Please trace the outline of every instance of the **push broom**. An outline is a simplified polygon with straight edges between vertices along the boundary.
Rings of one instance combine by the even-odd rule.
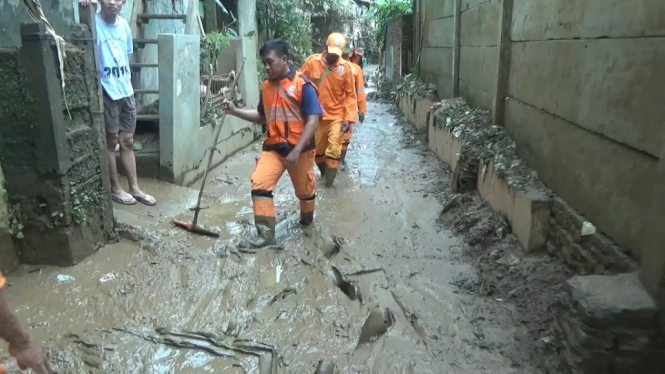
[[[208,175],[216,149],[219,136],[227,115],[225,110],[222,114],[220,122],[215,130],[214,141],[209,151],[207,163],[199,192],[196,205],[192,210],[194,211],[194,216],[193,221],[187,222],[177,219],[173,219],[172,223],[176,226],[184,229],[190,232],[202,235],[214,237],[219,237],[219,233],[208,230],[198,225],[198,219],[201,209],[201,201]],[[227,92],[235,93],[235,89],[237,85],[238,80],[242,74],[246,60],[244,58],[242,64],[234,78],[230,88]],[[210,83],[211,79],[209,79],[204,106],[204,113],[207,108],[210,94]]]

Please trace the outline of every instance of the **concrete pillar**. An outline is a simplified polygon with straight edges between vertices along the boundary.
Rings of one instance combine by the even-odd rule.
[[[256,18],[256,0],[238,0],[238,22],[240,41],[240,49],[241,53],[237,53],[238,69],[241,66],[243,57],[246,57],[244,71],[238,82],[238,87],[246,102],[250,106],[255,106],[259,99],[259,85],[257,71],[257,65],[258,53],[257,46],[258,36]]]
[[[21,29],[22,45],[18,56],[3,55],[2,66],[4,85],[2,98],[7,110],[0,110],[0,117],[7,116],[13,120],[0,119],[1,124],[11,123],[11,126],[0,126],[0,135],[2,163],[13,220],[12,226],[21,262],[38,264],[73,265],[93,253],[113,237],[113,217],[104,155],[99,103],[96,96],[99,84],[94,63],[93,44],[89,30],[77,28],[74,36],[79,48],[68,50],[65,60],[65,96],[61,85],[59,65],[52,41],[41,24],[22,24]]]
[[[197,141],[200,128],[200,37],[196,35],[172,34],[160,34],[158,38],[159,64],[159,102],[160,124],[159,128],[160,148],[160,173],[159,178],[178,185],[184,185],[185,172],[196,167],[193,163],[198,153],[192,154],[192,152],[200,152],[200,148],[189,146]]]
[[[650,215],[649,226],[645,228],[646,240],[646,245],[642,254],[641,263],[640,279],[647,290],[654,298],[659,307],[665,308],[665,230],[657,223],[662,221],[661,217],[665,211],[665,137],[663,137],[663,144],[657,170],[656,170],[654,187],[652,193],[652,200]]]

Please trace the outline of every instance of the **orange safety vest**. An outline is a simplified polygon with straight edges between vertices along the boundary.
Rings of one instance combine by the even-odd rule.
[[[303,133],[307,120],[301,109],[303,87],[307,84],[311,84],[310,80],[292,67],[291,72],[279,82],[267,80],[262,85],[262,101],[268,126],[268,130],[262,150],[271,151],[276,151],[285,157],[298,142]],[[307,143],[303,151],[308,151],[315,148],[314,136]]]

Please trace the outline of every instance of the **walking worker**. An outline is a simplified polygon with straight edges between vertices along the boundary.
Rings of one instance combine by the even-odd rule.
[[[331,33],[327,40],[327,50],[320,54],[315,54],[309,57],[302,67],[300,71],[314,83],[318,89],[320,101],[324,112],[321,123],[316,133],[316,163],[322,175],[325,179],[325,187],[332,187],[342,158],[342,150],[343,134],[349,131],[351,125],[357,121],[357,102],[356,91],[351,64],[341,58],[343,50],[346,46],[346,39],[340,33]]]
[[[9,352],[17,361],[20,370],[31,369],[37,374],[48,374],[53,373],[48,362],[47,356],[39,344],[33,340],[22,326],[18,317],[9,307],[4,290],[6,283],[5,278],[0,273],[0,338],[6,341],[9,345]],[[7,372],[5,367],[0,366],[0,373]]]
[[[359,66],[360,66],[361,70],[363,67],[363,52],[362,48],[360,48],[356,50],[355,48],[351,48],[350,55],[348,61],[352,62]]]
[[[351,52],[351,48],[347,47],[344,50],[342,57],[345,60],[350,62],[352,67],[352,71],[355,83],[359,115],[358,116],[360,123],[363,123],[367,112],[367,103],[365,91],[365,83],[362,68],[348,59]],[[350,126],[348,132],[344,133],[342,145],[342,154],[341,158],[342,164],[345,164],[345,159],[352,135],[353,130],[353,126]]]
[[[296,196],[300,199],[300,224],[305,225],[312,224],[314,215],[316,178],[314,173],[315,147],[314,136],[323,111],[319,102],[316,89],[310,80],[288,63],[289,47],[287,42],[282,39],[274,39],[266,42],[259,51],[260,56],[265,67],[268,78],[263,84],[259,103],[256,110],[240,110],[230,101],[224,100],[225,109],[227,113],[250,122],[267,124],[268,129],[263,146],[263,150],[251,178],[251,191],[257,236],[246,240],[246,247],[261,248],[275,243],[276,212],[273,200],[273,192],[282,174],[287,170],[294,186]]]

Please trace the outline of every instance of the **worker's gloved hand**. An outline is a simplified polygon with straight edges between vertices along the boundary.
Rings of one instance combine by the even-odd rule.
[[[359,121],[360,123],[364,123],[365,118],[365,114],[364,113],[360,113],[359,116]]]
[[[345,133],[349,131],[351,127],[350,123],[345,121],[342,125],[342,132]]]
[[[20,370],[31,369],[37,374],[49,374],[53,373],[50,367],[47,356],[40,345],[30,339],[30,340],[25,343],[18,346],[14,345],[10,345],[9,352],[12,356],[16,358]]]
[[[228,114],[233,115],[236,113],[237,109],[236,105],[231,101],[227,99],[225,99],[222,104],[225,112]]]

